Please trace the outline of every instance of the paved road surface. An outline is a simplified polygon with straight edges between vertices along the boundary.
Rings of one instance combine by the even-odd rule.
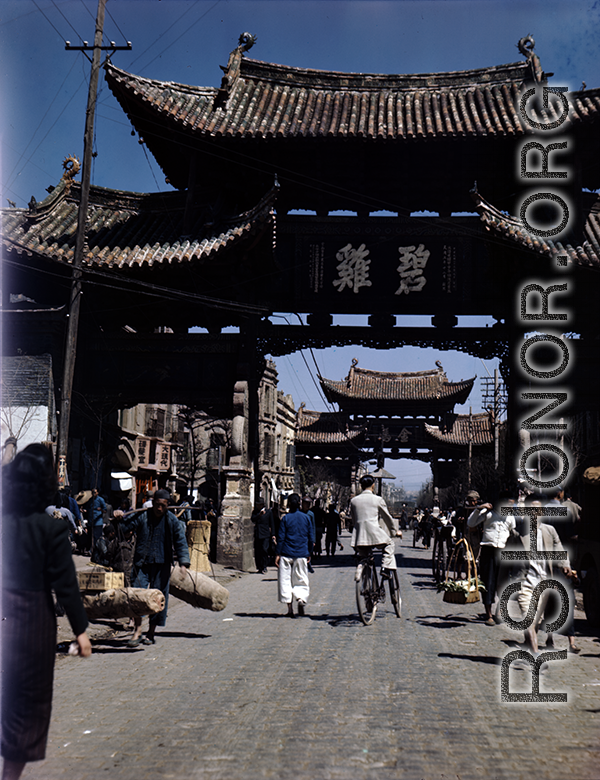
[[[370,628],[359,623],[354,600],[352,560],[346,535],[343,550],[332,563],[316,565],[307,618],[284,618],[285,607],[277,603],[275,569],[265,575],[247,574],[231,583],[229,608],[217,614],[196,610],[172,598],[167,628],[161,630],[155,647],[125,649],[126,634],[96,645],[92,659],[60,657],[57,662],[53,718],[46,762],[27,766],[24,779],[151,780],[162,778],[333,780],[341,779],[478,780],[482,778],[545,780],[599,778],[600,648],[594,637],[577,637],[583,653],[552,664],[542,679],[542,690],[568,691],[568,704],[500,704],[498,663],[520,635],[505,626],[486,627],[479,618],[482,606],[445,604],[432,586],[427,551],[410,547],[410,540],[397,543],[404,616],[397,620],[389,603]],[[529,674],[515,671],[510,676],[524,687]],[[566,638],[557,638],[558,650],[567,646]]]

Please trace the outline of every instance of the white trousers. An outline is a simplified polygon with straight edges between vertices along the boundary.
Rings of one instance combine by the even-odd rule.
[[[517,600],[523,619],[528,612],[532,597],[533,591],[535,587],[526,582],[521,582],[521,589],[517,594]],[[549,598],[550,594],[550,589],[544,590],[539,598],[535,618],[532,627],[536,630],[542,621]]]
[[[292,558],[281,556],[279,561],[278,576],[278,594],[279,602],[290,604],[294,596],[299,602],[305,603],[308,601],[309,593],[309,584],[307,562],[307,558]]]

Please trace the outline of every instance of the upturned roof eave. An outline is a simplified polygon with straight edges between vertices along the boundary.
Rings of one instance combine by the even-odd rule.
[[[528,232],[521,220],[514,216],[505,214],[489,202],[478,191],[472,190],[471,196],[486,231],[494,233],[509,243],[523,251],[539,257],[552,258],[559,254],[566,255],[568,264],[600,270],[600,196],[596,196],[599,209],[590,209],[586,223],[585,231],[588,238],[575,248],[571,243],[566,244]]]
[[[213,223],[204,223],[197,235],[185,236],[178,233],[167,238],[152,236],[142,245],[129,241],[126,227],[129,219],[136,219],[146,214],[165,213],[165,200],[171,200],[174,212],[183,213],[184,203],[179,192],[143,194],[94,187],[90,190],[89,219],[89,234],[95,230],[104,236],[100,242],[91,241],[84,251],[83,266],[133,267],[157,265],[205,262],[265,229],[272,223],[272,213],[278,189],[276,185],[250,210],[215,223],[212,234],[207,229]],[[35,256],[65,265],[72,265],[74,252],[73,215],[77,213],[80,185],[75,182],[69,192],[60,185],[33,210],[21,209],[3,209],[2,243],[6,251]],[[60,227],[53,225],[50,232],[43,232],[44,221],[54,221],[60,208],[64,211]],[[152,204],[155,197],[159,202],[155,209]],[[112,226],[102,233],[108,221]],[[118,233],[121,245],[115,242]]]
[[[346,381],[339,381],[320,378],[322,388],[327,398],[331,402],[345,401],[359,403],[371,403],[379,405],[393,404],[416,405],[427,403],[446,403],[453,400],[457,403],[463,403],[471,392],[476,377],[454,383],[449,383],[442,384],[442,392],[418,397],[403,397],[391,396],[379,397],[359,394],[349,387]],[[378,373],[383,375],[383,371]],[[398,376],[393,374],[390,376]]]

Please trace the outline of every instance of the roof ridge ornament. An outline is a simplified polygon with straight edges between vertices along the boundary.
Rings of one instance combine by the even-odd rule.
[[[239,36],[238,43],[238,48],[243,52],[247,51],[254,46],[258,37],[248,32],[244,32]]]
[[[357,358],[352,358],[351,362],[351,366],[348,374],[346,378],[347,387],[351,389],[353,382],[354,372],[355,368],[359,362]]]
[[[69,194],[74,177],[79,173],[81,167],[80,160],[74,155],[69,155],[63,160],[62,167],[63,165],[64,172],[61,178],[65,183],[65,194]]]
[[[233,86],[239,75],[241,62],[243,55],[257,42],[257,37],[250,33],[244,32],[239,37],[238,42],[238,46],[230,53],[227,66],[219,66],[224,73],[221,83],[216,95],[214,103],[214,109],[224,108]]]
[[[519,40],[517,46],[520,52],[526,59],[530,67],[532,80],[539,83],[546,80],[545,76],[554,74],[544,74],[544,73],[541,67],[540,59],[534,51],[535,41],[532,35],[528,34]]]
[[[520,52],[524,57],[529,60],[534,54],[535,41],[531,34],[529,34],[520,39],[517,45]]]

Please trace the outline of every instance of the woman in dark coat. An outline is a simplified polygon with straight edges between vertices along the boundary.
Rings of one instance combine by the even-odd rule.
[[[76,638],[78,655],[85,656],[91,655],[91,645],[86,632],[88,622],[81,600],[71,553],[68,524],[63,517],[47,515],[43,509],[52,503],[57,487],[52,454],[43,444],[32,444],[20,453],[2,471],[3,491],[2,542],[3,563],[2,576],[2,729],[1,753],[4,759],[2,780],[15,780],[19,778],[27,761],[44,760],[51,713],[54,665],[56,648],[56,622],[51,590],[65,610]]]

